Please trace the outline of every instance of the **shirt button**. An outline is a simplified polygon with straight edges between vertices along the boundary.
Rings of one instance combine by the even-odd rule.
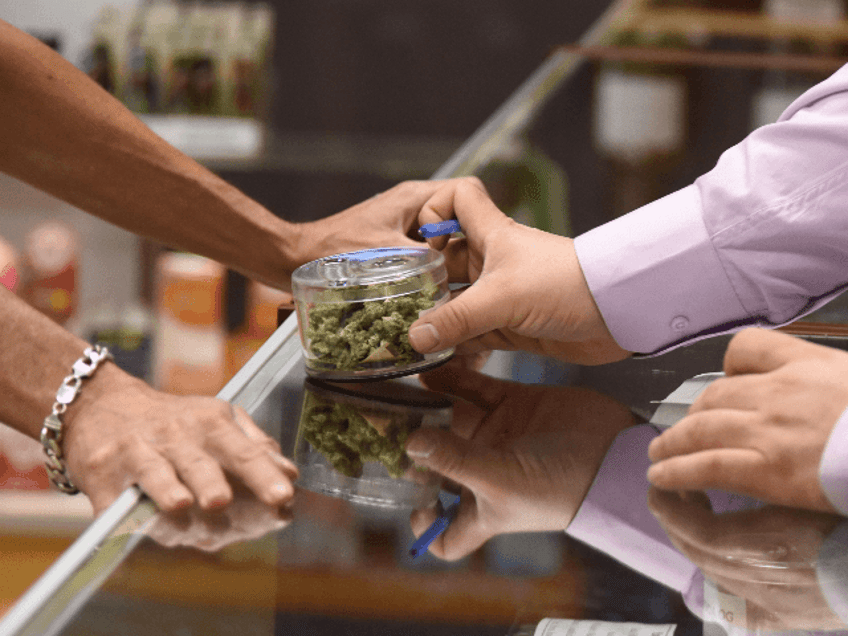
[[[685,316],[680,315],[675,317],[671,321],[670,325],[673,331],[680,332],[685,331],[689,325],[689,319]]]

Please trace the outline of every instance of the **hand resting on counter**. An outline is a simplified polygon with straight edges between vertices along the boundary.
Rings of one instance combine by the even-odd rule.
[[[834,508],[823,491],[818,473],[823,453],[834,426],[848,405],[848,353],[808,342],[783,333],[758,329],[748,329],[736,335],[731,341],[725,356],[724,371],[727,377],[716,380],[695,400],[686,416],[652,442],[648,452],[653,463],[648,473],[649,481],[657,487],[672,490],[696,490],[719,489],[756,497],[776,504],[833,512]]]

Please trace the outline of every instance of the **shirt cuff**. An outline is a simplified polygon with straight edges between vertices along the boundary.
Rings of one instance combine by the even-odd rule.
[[[848,408],[842,414],[832,430],[821,459],[819,467],[819,476],[820,484],[825,495],[834,508],[843,515],[848,516],[848,467],[848,425]]]
[[[576,515],[566,530],[567,534],[607,554],[618,561],[672,589],[682,592],[688,588],[697,568],[675,548],[655,517],[650,512],[646,503],[649,487],[646,475],[650,462],[647,450],[649,443],[659,433],[652,427],[645,424],[626,429],[619,434],[608,451],[592,485]]]
[[[724,331],[732,330],[732,325],[745,319],[747,315],[733,288],[715,251],[702,218],[700,196],[696,185],[691,185],[577,237],[575,247],[579,261],[594,299],[616,342],[626,350],[639,353],[656,353],[715,333],[716,326],[724,326]],[[650,312],[639,309],[650,303]]]

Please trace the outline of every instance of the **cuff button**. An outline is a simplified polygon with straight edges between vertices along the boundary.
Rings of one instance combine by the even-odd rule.
[[[689,327],[690,321],[686,316],[679,315],[675,317],[671,320],[670,326],[673,331],[677,332],[681,332],[685,331]]]

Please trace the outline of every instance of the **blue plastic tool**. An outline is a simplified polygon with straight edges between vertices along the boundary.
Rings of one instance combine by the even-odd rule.
[[[427,551],[432,542],[446,530],[455,517],[459,507],[461,497],[457,497],[455,501],[449,505],[437,519],[433,523],[412,545],[410,549],[410,554],[414,559]]]
[[[434,223],[426,224],[420,227],[419,232],[420,235],[425,238],[432,238],[444,235],[456,233],[462,231],[458,221],[456,220],[451,220]]]

